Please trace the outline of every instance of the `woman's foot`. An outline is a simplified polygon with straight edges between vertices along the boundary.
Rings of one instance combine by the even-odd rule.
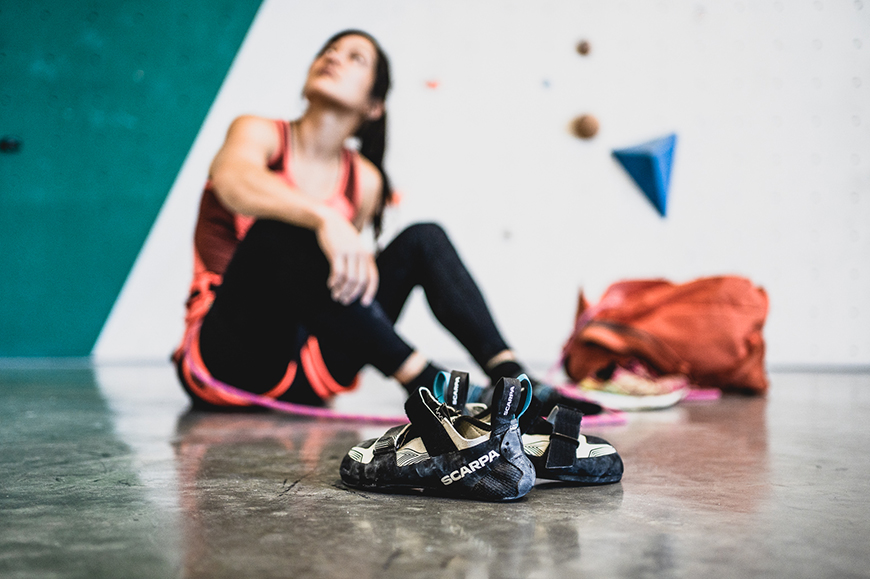
[[[487,367],[487,373],[492,384],[496,384],[501,377],[517,378],[522,375],[526,375],[532,384],[533,404],[538,410],[542,416],[547,416],[559,404],[579,411],[586,415],[598,414],[603,409],[597,404],[569,398],[560,393],[558,389],[534,378],[529,373],[510,353],[509,357],[505,356],[495,364],[490,363]],[[492,397],[492,386],[473,392],[469,392],[469,400],[489,405]],[[501,353],[492,359],[495,360],[505,353]],[[477,400],[472,399],[476,396]]]

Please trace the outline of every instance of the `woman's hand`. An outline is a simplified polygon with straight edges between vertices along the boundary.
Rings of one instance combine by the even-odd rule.
[[[364,246],[358,230],[338,213],[328,210],[316,230],[318,242],[330,265],[330,274],[327,283],[334,300],[348,306],[359,298],[362,305],[367,306],[371,304],[376,294],[379,280],[377,268],[372,253]]]

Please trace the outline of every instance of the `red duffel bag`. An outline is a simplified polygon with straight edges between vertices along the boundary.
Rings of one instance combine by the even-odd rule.
[[[761,393],[768,389],[768,381],[764,365],[765,345],[762,332],[768,309],[768,299],[764,290],[745,278],[733,276],[700,278],[682,285],[663,280],[630,280],[611,285],[596,306],[590,306],[581,291],[575,329],[564,348],[564,368],[569,377],[577,382],[614,363],[625,365],[637,358],[661,374],[686,374],[695,385]]]

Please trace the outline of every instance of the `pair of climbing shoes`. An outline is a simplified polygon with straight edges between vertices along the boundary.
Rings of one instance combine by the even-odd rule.
[[[400,492],[418,489],[443,496],[491,501],[507,501],[519,499],[529,492],[538,478],[590,485],[616,482],[621,479],[623,466],[617,451],[603,439],[580,435],[581,412],[559,404],[553,408],[546,419],[540,416],[540,404],[533,398],[531,383],[526,376],[501,378],[494,388],[490,405],[467,403],[469,384],[467,372],[439,373],[432,390],[421,388],[406,400],[405,411],[411,423],[392,428],[380,437],[365,441],[353,447],[343,459],[340,469],[342,481],[350,487],[387,492]],[[531,408],[531,414],[522,419]]]

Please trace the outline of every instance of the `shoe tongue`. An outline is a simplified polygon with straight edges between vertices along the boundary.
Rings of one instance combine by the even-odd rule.
[[[435,456],[456,450],[456,445],[445,430],[442,419],[448,417],[439,411],[441,404],[432,395],[428,389],[421,387],[405,401],[405,411],[415,432],[419,434],[430,456]]]
[[[517,379],[507,377],[500,378],[494,389],[491,406],[492,414],[492,425],[494,430],[509,423],[516,416],[519,405],[522,398],[521,385]]]

